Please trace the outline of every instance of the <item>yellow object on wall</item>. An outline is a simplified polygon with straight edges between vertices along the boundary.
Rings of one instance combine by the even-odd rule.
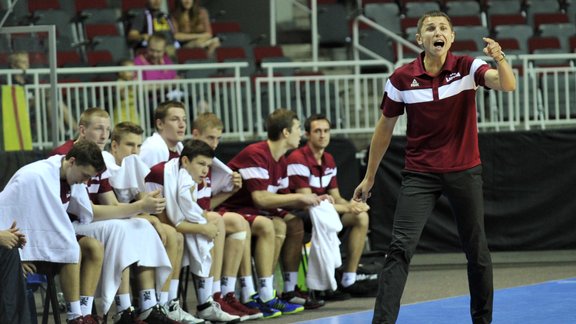
[[[32,150],[32,140],[28,108],[28,104],[25,91],[23,86],[13,86],[3,85],[1,90],[2,100],[2,125],[5,151],[13,151]]]

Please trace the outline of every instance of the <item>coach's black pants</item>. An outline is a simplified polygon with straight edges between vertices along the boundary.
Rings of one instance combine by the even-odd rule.
[[[471,301],[471,315],[474,324],[490,323],[492,319],[493,287],[492,265],[485,234],[481,165],[464,171],[440,174],[404,172],[402,185],[397,203],[392,232],[392,239],[383,269],[380,273],[378,293],[375,305],[373,323],[395,323],[399,313],[401,297],[407,280],[409,265],[426,222],[431,213],[438,198],[442,193],[448,198],[454,214],[461,243],[468,261],[467,271]]]
[[[23,274],[18,248],[10,249],[0,246],[0,323],[21,324],[26,324],[30,323],[30,314],[28,302],[26,295],[26,289],[25,280]]]

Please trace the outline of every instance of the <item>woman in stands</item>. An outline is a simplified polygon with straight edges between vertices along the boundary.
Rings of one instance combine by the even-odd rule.
[[[171,14],[171,18],[173,22],[175,35],[175,39],[180,42],[181,46],[192,48],[203,48],[207,50],[209,56],[211,56],[216,48],[220,46],[220,42],[218,38],[213,36],[208,12],[205,8],[201,7],[199,1],[195,0],[176,0],[176,8]]]

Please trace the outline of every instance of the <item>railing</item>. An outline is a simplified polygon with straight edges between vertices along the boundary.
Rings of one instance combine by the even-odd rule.
[[[61,82],[56,85],[59,105],[57,123],[52,123],[48,113],[50,106],[50,85],[43,82],[50,69],[32,69],[28,71],[34,81],[25,87],[30,96],[33,146],[37,148],[51,147],[53,140],[51,130],[57,128],[57,142],[62,142],[73,136],[78,118],[84,109],[95,106],[108,109],[114,124],[134,106],[137,113],[137,120],[145,129],[147,135],[153,131],[151,118],[153,109],[169,95],[179,96],[188,109],[188,123],[201,111],[212,110],[225,122],[225,137],[240,141],[265,138],[264,121],[268,113],[281,106],[295,110],[302,119],[313,113],[324,113],[334,124],[333,133],[348,136],[357,134],[370,135],[380,115],[379,107],[388,73],[362,73],[362,67],[385,66],[390,72],[394,68],[388,61],[294,62],[263,63],[264,75],[252,78],[242,75],[241,71],[247,64],[243,62],[191,65],[179,65],[156,67],[124,67],[68,68],[57,69],[60,80],[89,74],[92,78],[126,70],[136,71],[136,80],[128,82],[113,81]],[[518,79],[516,91],[508,93],[493,91],[480,87],[477,92],[478,126],[480,131],[509,131],[576,126],[576,69],[573,65],[549,67],[536,67],[534,63],[545,59],[571,64],[576,58],[576,54],[559,55],[532,55],[508,56],[511,63],[522,68],[514,70]],[[142,81],[142,72],[146,70],[163,69],[173,69],[182,72],[209,68],[217,70],[233,70],[233,74],[223,74],[219,77],[199,78],[186,78],[162,81]],[[406,124],[403,116],[395,129],[395,135],[405,134]],[[13,70],[0,70],[0,74],[11,80],[11,75],[22,72]],[[325,73],[295,71],[295,69],[308,69],[313,67],[321,68]]]

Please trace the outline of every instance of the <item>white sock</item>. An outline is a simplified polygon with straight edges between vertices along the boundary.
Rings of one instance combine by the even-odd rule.
[[[341,281],[341,283],[343,287],[348,287],[355,283],[357,275],[356,272],[344,272]]]
[[[169,301],[169,292],[160,291],[159,304],[162,305],[167,305]]]
[[[265,302],[269,301],[274,298],[273,276],[268,276],[270,277],[263,277],[259,278],[260,288],[260,293],[259,293],[261,300]]]
[[[93,296],[80,296],[80,305],[82,316],[86,316],[87,315],[92,314],[92,310],[94,298]]]
[[[221,292],[221,282],[220,280],[216,280],[213,283],[212,292],[213,296],[215,293]]]
[[[198,304],[200,305],[206,303],[212,296],[213,277],[208,277],[206,278],[198,278],[197,282],[198,298]]]
[[[297,284],[298,277],[298,273],[296,272],[284,272],[284,291],[286,292],[290,292],[294,291]]]
[[[76,301],[68,302],[66,303],[67,311],[67,320],[72,320],[78,317],[82,316],[81,306],[80,305],[80,301],[78,300]]]
[[[119,294],[115,296],[115,300],[116,308],[117,312],[119,313],[127,309],[131,306],[131,301],[130,294]]]
[[[253,277],[251,276],[244,276],[240,278],[241,294],[242,302],[245,303],[249,301],[252,295],[256,293],[254,285]]]
[[[156,305],[157,303],[156,297],[156,293],[155,289],[146,289],[140,291],[139,296],[140,296],[139,301],[140,311],[144,311]]]
[[[222,279],[221,292],[223,296],[231,292],[235,292],[236,282],[236,277],[222,277]]]
[[[178,292],[179,280],[175,279],[172,279],[170,282],[169,292],[168,299],[171,300],[178,298]]]

